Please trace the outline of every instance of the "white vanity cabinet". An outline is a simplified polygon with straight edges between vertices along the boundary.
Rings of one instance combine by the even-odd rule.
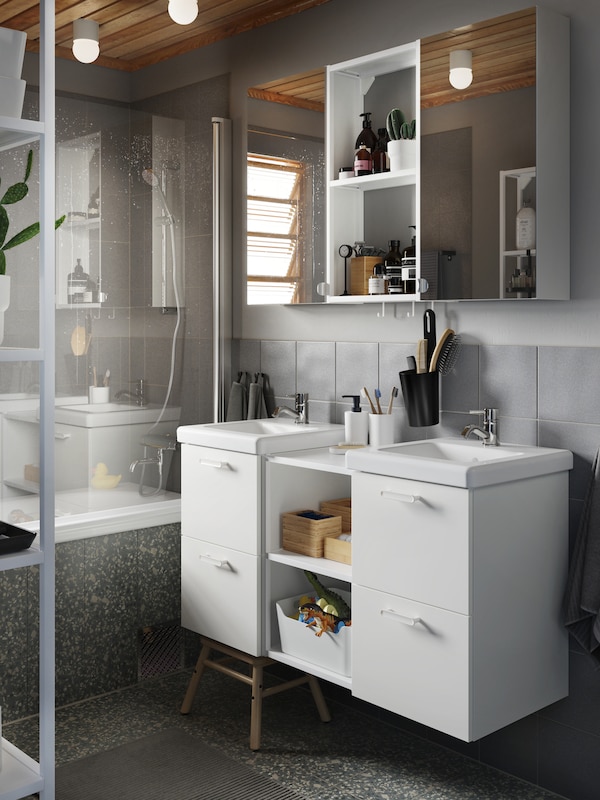
[[[261,526],[260,515],[261,493],[261,456],[193,445],[183,443],[181,448],[182,458],[181,514],[182,520],[182,625],[186,628],[255,656],[261,655],[262,649],[259,604],[261,600]]]
[[[352,692],[359,698],[466,741],[475,740],[568,695],[568,637],[559,619],[568,561],[568,471],[517,481],[469,489],[357,472],[352,477],[353,530],[353,619]]]

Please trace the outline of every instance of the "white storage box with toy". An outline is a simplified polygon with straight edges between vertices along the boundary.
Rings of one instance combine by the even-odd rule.
[[[346,676],[351,675],[351,620],[341,615],[336,623],[336,617],[324,610],[331,604],[325,604],[324,608],[318,606],[319,595],[308,593],[277,601],[276,607],[281,643],[281,648],[283,652],[307,662]],[[327,590],[337,593],[349,607],[351,596],[349,592],[339,589]],[[306,611],[302,616],[299,610],[301,605],[306,606]]]

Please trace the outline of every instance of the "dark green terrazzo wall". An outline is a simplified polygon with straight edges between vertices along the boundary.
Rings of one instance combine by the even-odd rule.
[[[146,626],[159,627],[176,623],[180,617],[180,527],[178,523],[61,543],[56,546],[56,705],[60,706],[130,685],[138,682],[138,651],[139,631]],[[5,722],[37,713],[39,612],[38,607],[38,567],[29,567],[0,573],[0,606],[2,613],[0,624],[0,704]]]

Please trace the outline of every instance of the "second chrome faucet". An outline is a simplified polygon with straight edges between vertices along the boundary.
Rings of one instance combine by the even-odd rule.
[[[308,424],[309,422],[308,405],[309,397],[308,393],[296,393],[295,395],[291,395],[295,401],[295,405],[294,409],[284,405],[276,407],[271,417],[277,418],[283,416],[289,416],[294,417],[297,424]]]

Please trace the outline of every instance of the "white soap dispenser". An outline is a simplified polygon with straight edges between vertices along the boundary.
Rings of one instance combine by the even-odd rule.
[[[535,211],[531,206],[528,200],[525,200],[521,208],[516,215],[516,249],[528,251],[534,249],[536,245],[536,218]]]
[[[360,395],[344,395],[342,396],[352,398],[353,406],[351,410],[346,412],[344,416],[345,422],[345,444],[362,445],[367,445],[368,441],[368,415],[361,412],[360,401]]]

